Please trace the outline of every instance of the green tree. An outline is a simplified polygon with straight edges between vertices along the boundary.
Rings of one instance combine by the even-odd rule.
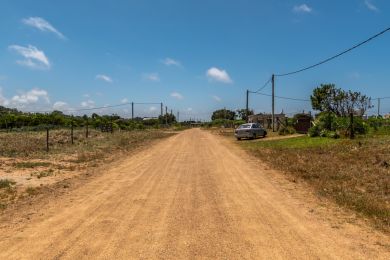
[[[214,111],[211,118],[212,120],[223,119],[234,120],[236,116],[236,113],[237,112],[226,109],[221,109]]]
[[[246,121],[248,120],[248,116],[253,115],[254,113],[254,111],[249,109],[248,111],[245,109],[239,109],[236,111],[239,119]]]
[[[322,84],[313,90],[313,94],[310,96],[313,109],[317,110],[322,112],[333,113],[338,116],[347,116],[351,113],[357,113],[362,115],[371,107],[371,98],[359,92],[345,91],[340,88],[336,88],[335,84]]]

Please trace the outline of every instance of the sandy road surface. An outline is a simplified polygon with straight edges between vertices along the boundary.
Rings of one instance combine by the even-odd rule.
[[[194,129],[180,133],[130,157],[103,174],[64,196],[54,199],[35,214],[30,221],[16,227],[4,225],[0,230],[0,259],[26,258],[31,259],[63,258],[70,259],[90,258],[113,259],[192,259],[199,258],[220,259],[295,258],[299,259],[338,258],[348,259],[371,258],[389,258],[388,237],[364,227],[353,224],[345,224],[338,228],[332,227],[334,220],[311,213],[313,200],[297,195],[288,182],[273,178],[278,174],[244,157],[245,153],[236,147],[227,146],[226,140],[199,129]]]

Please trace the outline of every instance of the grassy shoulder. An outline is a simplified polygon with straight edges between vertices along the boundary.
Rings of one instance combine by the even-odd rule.
[[[311,184],[315,189],[318,195],[333,199],[338,204],[353,210],[371,219],[381,229],[390,231],[390,135],[372,134],[367,137],[361,137],[353,140],[324,138],[319,137],[313,138],[305,136],[283,139],[273,139],[253,140],[236,142],[242,147],[260,158],[274,168],[290,174],[295,178],[303,180]]]
[[[50,152],[45,152],[46,138],[45,132],[22,132],[0,133],[0,209],[4,209],[8,204],[13,203],[19,199],[25,197],[37,195],[42,187],[52,185],[73,177],[83,172],[87,171],[93,173],[95,168],[110,162],[121,157],[120,155],[131,152],[140,147],[147,146],[153,141],[171,136],[175,133],[168,130],[154,130],[120,131],[112,133],[103,133],[99,131],[91,130],[87,139],[84,131],[78,130],[74,132],[74,145],[71,144],[69,131],[65,130],[55,130],[50,132]]]

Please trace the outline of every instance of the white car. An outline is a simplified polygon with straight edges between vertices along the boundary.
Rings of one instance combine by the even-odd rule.
[[[235,131],[235,138],[236,136],[237,140],[241,140],[243,138],[254,139],[261,136],[262,137],[266,137],[267,133],[267,132],[260,124],[256,123],[246,123],[248,124],[243,124],[238,127]]]

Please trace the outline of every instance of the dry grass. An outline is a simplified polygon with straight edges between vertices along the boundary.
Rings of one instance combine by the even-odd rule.
[[[381,229],[390,231],[390,136],[372,136],[355,140],[320,138],[311,138],[306,136],[280,140],[245,141],[237,143],[263,160],[272,167],[292,175],[293,180],[303,180],[311,184],[315,189],[318,195],[333,199],[338,204],[353,210],[371,219]]]
[[[88,140],[85,136],[85,130],[74,130],[74,145],[71,144],[70,134],[70,130],[56,130],[50,131],[50,151],[46,153],[46,132],[22,132],[0,133],[0,179],[9,177],[18,181],[16,190],[15,183],[8,180],[0,180],[0,187],[4,186],[5,188],[0,189],[0,208],[4,208],[8,204],[27,194],[31,196],[36,195],[40,192],[42,186],[56,183],[68,178],[76,175],[91,167],[95,167],[113,160],[119,157],[118,155],[131,151],[141,146],[147,145],[151,141],[173,135],[167,131],[155,130],[133,131],[126,131],[110,133],[104,133],[90,129]],[[53,168],[56,169],[55,174]]]

